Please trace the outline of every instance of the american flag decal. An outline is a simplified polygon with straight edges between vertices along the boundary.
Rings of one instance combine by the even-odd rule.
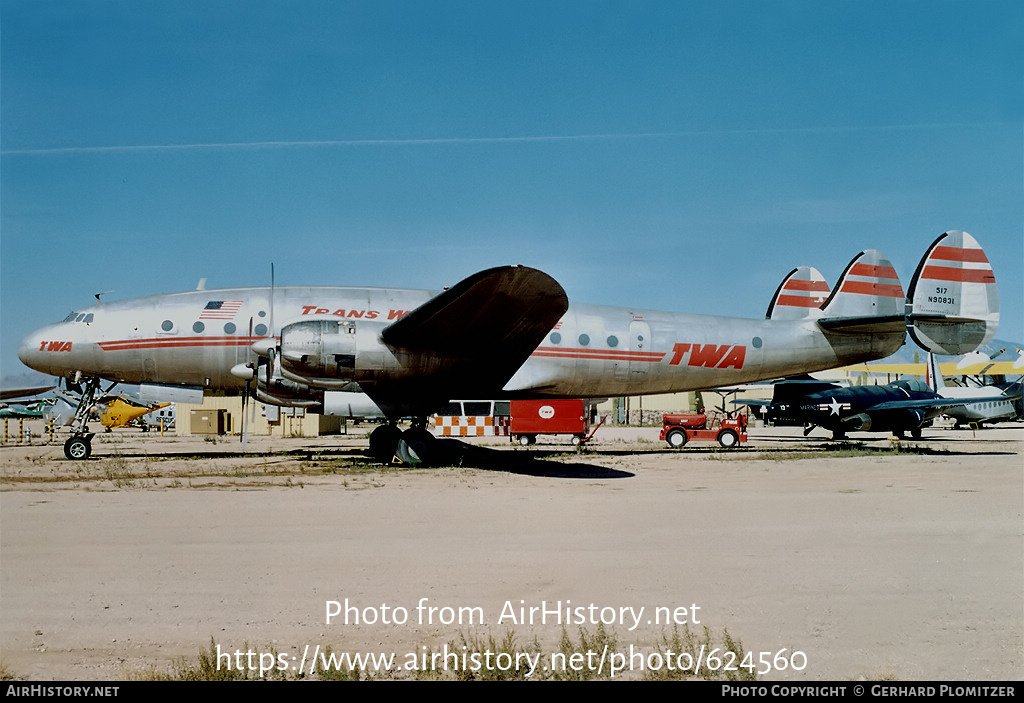
[[[202,312],[200,314],[199,319],[214,320],[232,320],[241,308],[243,301],[209,301]]]

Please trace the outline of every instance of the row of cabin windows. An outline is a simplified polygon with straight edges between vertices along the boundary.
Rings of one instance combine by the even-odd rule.
[[[261,323],[252,328],[253,335],[260,337],[266,336],[268,329],[267,325]],[[224,324],[223,330],[225,334],[232,335],[237,332],[237,325],[231,321]],[[192,326],[192,331],[197,334],[202,333],[206,330],[206,324],[201,321],[196,321]],[[174,328],[174,322],[168,319],[163,321],[160,328],[165,332],[171,332]],[[266,311],[260,310],[257,314],[258,317],[263,318],[267,315]]]
[[[265,336],[269,328],[264,324],[260,323],[253,328],[253,334],[260,337]],[[197,334],[202,333],[206,330],[206,325],[201,321],[196,321],[192,327],[192,331]],[[237,327],[234,323],[229,322],[224,325],[223,330],[225,334],[231,335],[236,333]],[[170,320],[164,320],[160,328],[165,332],[171,332],[174,328],[174,323]]]
[[[562,341],[562,335],[558,332],[552,332],[548,339],[552,344],[559,345]],[[591,341],[590,336],[584,333],[585,334],[580,334],[577,340],[580,346],[589,346]],[[619,341],[617,337],[613,335],[607,337],[606,342],[607,346],[611,348],[618,347]],[[638,341],[643,343],[643,336],[638,336]]]

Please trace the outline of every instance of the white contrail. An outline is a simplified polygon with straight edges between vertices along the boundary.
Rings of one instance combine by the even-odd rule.
[[[763,134],[854,132],[865,131],[893,131],[995,126],[1004,123],[926,123],[919,124],[854,126],[690,130],[662,132],[608,133],[569,135],[544,135],[526,136],[383,139],[303,140],[295,140],[144,145],[85,146],[11,149],[0,150],[1,155],[44,155],[135,152],[177,150],[206,150],[335,147],[518,143],[617,140],[690,137],[695,136]]]
[[[85,147],[60,147],[50,148],[1,150],[1,154],[43,154],[120,152],[166,150],[227,149],[246,149],[348,146],[409,145],[496,143],[554,141],[639,138],[670,135],[650,134],[629,134],[542,136],[455,138],[366,139],[332,140],[312,140],[235,142],[147,145],[97,146]]]

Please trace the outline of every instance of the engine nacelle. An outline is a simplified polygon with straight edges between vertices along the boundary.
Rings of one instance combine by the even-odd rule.
[[[352,320],[329,318],[320,318],[287,324],[281,330],[280,342],[276,347],[272,336],[252,344],[252,351],[264,359],[249,376],[256,378],[256,398],[275,405],[303,407],[322,414],[372,418],[383,417],[381,410],[362,393],[357,373],[377,373],[390,360],[397,365],[394,357],[379,341],[380,323],[362,321]],[[231,372],[244,378],[249,366],[240,364]]]
[[[262,374],[258,377],[255,392],[256,397],[262,402],[278,405],[296,407],[309,407],[322,401],[322,391],[315,390],[306,385],[282,378],[278,369],[278,373],[272,375],[269,384]]]
[[[304,408],[308,411],[330,416],[336,416],[352,419],[377,419],[384,418],[383,411],[366,395],[359,392],[343,392],[308,388],[302,389],[275,383],[276,390],[285,392],[283,396],[269,393],[262,387],[257,388],[255,394],[257,400],[270,405]]]
[[[257,400],[268,405],[303,408],[311,411],[315,411],[322,406],[321,402],[314,398],[307,398],[285,397],[272,395],[267,393],[259,387],[255,392],[255,396]]]
[[[355,369],[357,348],[356,341],[356,326],[354,320],[341,320],[320,319],[297,322],[284,326],[281,331],[280,358],[282,368],[300,376],[334,379],[352,379]]]
[[[911,429],[923,426],[926,415],[925,411],[920,409],[904,409],[894,421],[895,429],[899,429],[904,428]]]

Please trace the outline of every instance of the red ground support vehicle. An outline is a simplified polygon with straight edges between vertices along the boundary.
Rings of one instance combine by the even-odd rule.
[[[747,420],[745,415],[730,418],[721,413],[713,412],[709,414],[663,414],[663,428],[659,439],[667,442],[671,448],[681,448],[691,441],[717,441],[724,448],[732,448],[748,439],[746,434]]]
[[[590,428],[588,403],[581,399],[569,399],[565,400],[511,400],[511,409],[510,432],[512,439],[522,445],[535,444],[537,435],[544,434],[572,434],[572,445],[578,445],[589,439]]]

